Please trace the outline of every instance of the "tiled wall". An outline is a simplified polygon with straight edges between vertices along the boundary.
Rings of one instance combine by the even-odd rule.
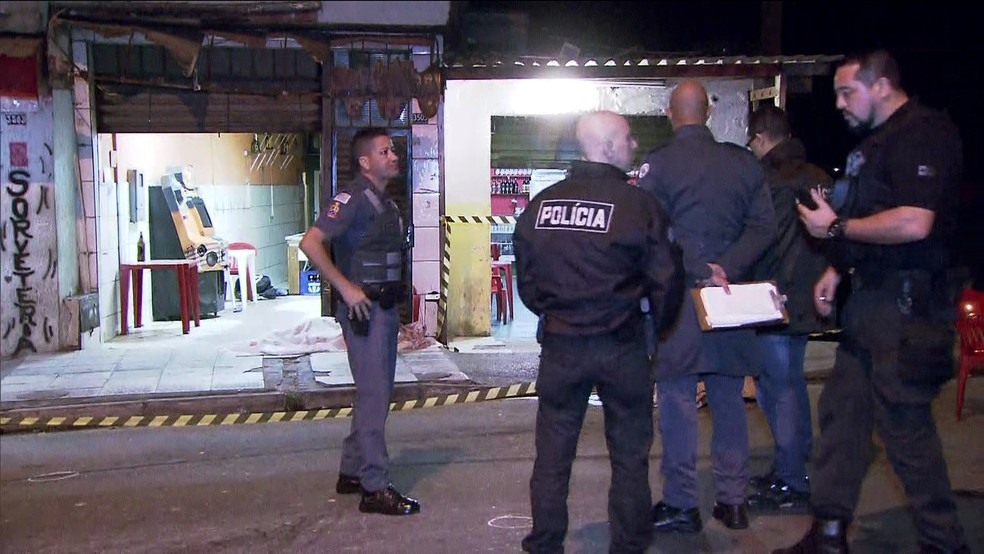
[[[413,162],[412,166],[414,243],[413,256],[413,284],[419,294],[440,291],[440,263],[442,246],[440,242],[440,152],[438,116],[412,126],[412,148]],[[419,114],[419,107],[415,98],[412,103],[415,114]]]
[[[305,231],[303,217],[303,187],[288,185],[203,185],[198,188],[212,219],[217,236],[229,242],[247,242],[257,247],[256,267],[259,275],[267,275],[275,287],[287,288],[286,260],[287,256],[286,236]]]
[[[116,183],[112,180],[113,175],[104,173],[102,181],[96,184],[96,203],[97,207],[96,226],[98,241],[98,285],[99,295],[100,331],[101,340],[106,341],[117,335],[120,329],[119,314],[119,287],[120,237],[126,237],[126,230],[119,229],[118,210],[126,215],[128,208],[127,196],[118,199]],[[150,301],[149,286],[145,286],[144,313],[149,314]],[[136,254],[131,258],[124,252],[124,259],[134,259]],[[147,271],[144,279],[150,280],[150,275]],[[120,199],[125,203],[121,206],[117,206]]]
[[[74,84],[74,121],[77,135],[81,194],[82,198],[82,219],[80,227],[84,229],[84,240],[79,250],[80,282],[81,293],[95,291],[97,284],[97,258],[95,189],[96,177],[96,148],[95,131],[92,126],[92,117],[93,107],[90,102],[89,83],[77,74]],[[73,47],[72,52],[75,65],[84,70],[88,67],[87,47],[83,35],[76,34],[73,38]]]
[[[283,237],[303,231],[303,190],[300,186],[266,185],[201,185],[199,191],[209,211],[217,236],[229,242],[248,242],[257,247],[257,274],[269,276],[274,287],[286,288],[286,243]],[[150,236],[147,219],[136,223],[129,223],[129,201],[128,186],[122,174],[120,186],[113,182],[114,173],[110,170],[103,172],[108,178],[96,186],[98,213],[96,218],[99,243],[100,336],[104,342],[119,334],[119,279],[118,270],[121,252],[124,261],[135,261],[139,234],[143,233],[146,242]],[[152,314],[150,290],[153,286],[151,272],[145,272],[143,314]],[[122,236],[122,245],[116,238]],[[130,316],[132,322],[132,306]]]
[[[76,222],[76,233],[70,238],[79,242],[77,250],[79,273],[79,293],[97,292],[99,285],[99,272],[98,268],[99,250],[97,231],[99,212],[97,204],[98,156],[98,142],[92,125],[93,117],[93,108],[90,96],[89,82],[84,79],[81,71],[76,74],[73,88],[74,122],[78,147],[78,163],[81,209]],[[72,53],[74,65],[82,71],[88,68],[87,41],[92,39],[92,32],[75,30],[72,39]],[[109,322],[117,322],[116,318],[107,319],[104,309],[104,294],[100,294],[100,307],[101,327],[91,332],[102,340],[102,333]],[[95,336],[81,337],[83,347],[99,344]],[[115,288],[105,294],[119,295]],[[60,260],[60,264],[71,264],[72,260]],[[60,240],[69,240],[69,237],[59,237]]]

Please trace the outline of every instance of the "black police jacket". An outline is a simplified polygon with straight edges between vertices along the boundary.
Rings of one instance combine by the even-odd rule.
[[[945,114],[923,106],[911,98],[874,130],[849,154],[845,172],[851,183],[844,215],[853,218],[864,217],[900,206],[920,207],[935,212],[934,224],[929,236],[921,240],[895,245],[866,244],[847,240],[834,241],[836,265],[842,273],[852,267],[862,276],[877,276],[901,270],[924,270],[935,275],[950,265],[951,242],[955,233],[960,179],[962,172],[962,146],[957,128]]]
[[[668,218],[652,196],[628,184],[624,171],[607,164],[575,161],[568,177],[539,193],[518,218],[513,239],[516,256],[518,292],[524,304],[537,315],[545,315],[545,332],[583,336],[609,333],[640,316],[640,299],[646,294],[652,299],[657,320],[683,295],[681,262],[674,254],[668,235]]]
[[[780,143],[770,150],[761,160],[772,199],[777,221],[777,234],[775,242],[771,245],[753,269],[752,274],[754,280],[775,280],[779,289],[787,298],[786,307],[789,317],[788,325],[763,330],[786,334],[806,334],[828,330],[834,318],[822,318],[817,314],[813,299],[813,286],[829,264],[823,250],[823,241],[810,236],[800,221],[796,205],[797,194],[819,186],[827,187],[831,182],[830,176],[820,168],[806,161],[805,149],[799,139],[791,138]]]

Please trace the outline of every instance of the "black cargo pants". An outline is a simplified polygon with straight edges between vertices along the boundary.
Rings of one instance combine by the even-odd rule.
[[[919,542],[947,549],[955,549],[964,543],[963,530],[959,521],[940,441],[929,405],[948,375],[952,375],[952,333],[945,321],[929,319],[919,297],[914,305],[901,301],[898,282],[887,280],[874,286],[857,284],[843,311],[843,337],[836,354],[835,366],[819,400],[818,417],[821,432],[811,477],[813,509],[820,518],[850,520],[857,504],[863,480],[874,457],[872,431],[877,431],[885,446],[888,459],[902,482],[914,513]]]
[[[653,380],[641,323],[635,323],[625,332],[596,336],[567,336],[544,332],[538,379],[536,383],[539,401],[535,432],[536,457],[530,483],[533,529],[521,544],[526,552],[545,553],[562,552],[568,525],[567,501],[571,471],[590,393],[595,386],[603,406],[605,434],[612,470],[608,502],[611,536],[611,553],[645,552],[651,540],[651,491],[649,483],[649,454],[653,438]]]

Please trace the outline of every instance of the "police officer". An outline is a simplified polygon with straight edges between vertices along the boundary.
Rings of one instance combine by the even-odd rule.
[[[946,286],[950,244],[954,233],[958,182],[962,168],[961,140],[949,118],[910,99],[900,85],[899,65],[887,51],[878,50],[845,59],[834,75],[835,102],[851,129],[866,136],[847,158],[846,174],[850,180],[847,204],[838,216],[821,194],[812,193],[818,209],[799,208],[802,221],[811,235],[831,241],[836,248],[834,262],[814,286],[816,310],[827,315],[841,277],[852,269],[851,292],[841,314],[843,333],[831,376],[826,383],[817,408],[821,434],[812,477],[812,503],[815,519],[810,532],[795,546],[775,551],[781,553],[848,552],[846,535],[866,473],[873,458],[872,431],[876,429],[884,444],[888,458],[903,484],[914,513],[921,553],[968,552],[929,403],[953,373],[951,321],[957,304]]]
[[[344,441],[336,490],[340,495],[361,493],[360,512],[407,516],[419,512],[419,503],[397,491],[390,483],[384,429],[394,384],[399,318],[395,303],[402,296],[403,224],[397,207],[385,192],[387,182],[399,173],[398,158],[386,129],[368,128],[358,131],[352,141],[352,151],[360,173],[344,191],[338,193],[300,242],[300,248],[341,297],[335,316],[342,329],[356,390],[356,396],[350,434]]]
[[[758,400],[773,435],[775,446],[774,470],[768,474],[752,479],[752,493],[747,500],[752,508],[771,510],[800,510],[808,506],[809,496],[806,462],[812,448],[811,410],[804,372],[804,363],[809,334],[831,329],[829,318],[820,318],[813,306],[813,285],[829,264],[821,251],[822,241],[809,236],[801,224],[796,209],[798,197],[809,198],[809,191],[815,187],[829,188],[832,179],[822,169],[806,161],[805,148],[800,140],[792,136],[786,112],[773,105],[763,105],[750,116],[747,145],[763,166],[777,218],[777,239],[752,271],[755,280],[774,280],[787,298],[785,306],[789,316],[788,325],[760,329],[757,339],[762,350],[761,372],[756,380]]]
[[[710,109],[706,91],[698,81],[685,80],[673,89],[667,113],[675,136],[669,144],[649,154],[640,168],[640,187],[654,195],[666,209],[683,254],[688,284],[726,286],[732,281],[748,280],[750,268],[772,242],[775,235],[774,211],[761,168],[754,156],[741,146],[717,142],[706,125]],[[758,372],[758,356],[753,329],[701,332],[691,296],[686,294],[679,319],[660,346],[656,369],[660,424],[664,449],[661,471],[664,479],[664,498],[651,509],[655,531],[695,533],[702,529],[697,493],[697,407],[695,401],[699,379],[704,381],[713,423],[712,456],[717,501],[711,514],[732,530],[748,527],[746,500],[748,444],[746,415],[742,393],[745,376]]]
[[[521,543],[526,552],[561,552],[568,527],[567,501],[570,473],[589,395],[595,387],[602,402],[606,437],[611,456],[612,478],[608,503],[611,520],[611,553],[644,552],[650,542],[648,456],[653,437],[651,367],[646,347],[640,300],[647,297],[657,318],[673,311],[683,294],[682,271],[668,238],[667,220],[653,198],[627,183],[627,176],[637,144],[624,117],[603,110],[583,115],[576,124],[576,138],[585,161],[574,162],[567,178],[538,194],[518,219],[514,236],[519,293],[524,304],[543,319],[542,352],[537,383],[539,402],[535,431],[536,457],[530,482],[533,528]]]

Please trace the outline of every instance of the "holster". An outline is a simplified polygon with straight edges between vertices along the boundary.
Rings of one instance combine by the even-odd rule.
[[[377,301],[383,309],[391,309],[405,293],[405,285],[401,282],[386,282],[384,283],[370,283],[362,285],[363,291],[371,301]]]

